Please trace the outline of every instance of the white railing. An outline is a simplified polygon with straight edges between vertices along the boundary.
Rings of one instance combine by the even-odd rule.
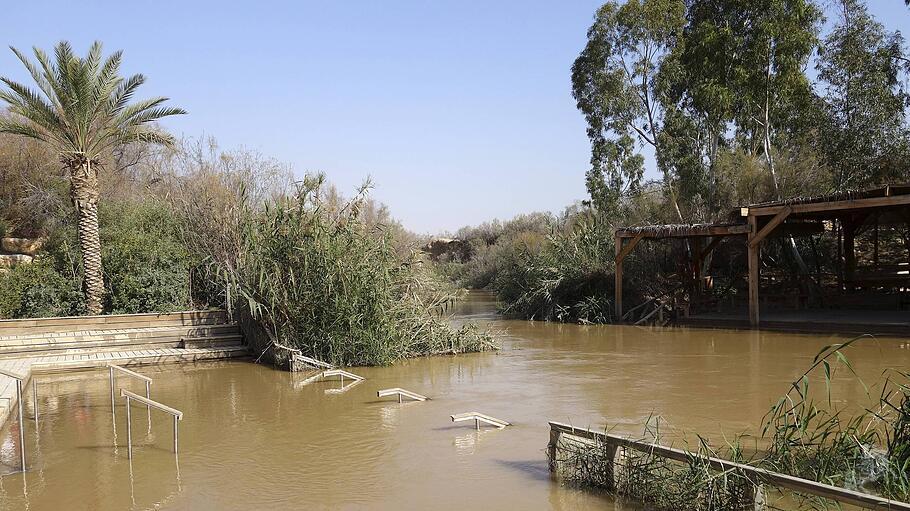
[[[0,375],[6,376],[15,380],[16,384],[18,413],[20,450],[21,468],[24,473],[26,469],[25,445],[24,430],[23,414],[22,391],[22,385],[24,380],[29,377],[11,371],[0,369]]]
[[[509,422],[476,412],[468,412],[460,414],[451,415],[452,422],[468,421],[473,420],[475,423],[475,429],[479,430],[481,422],[494,426],[501,429],[511,425]]]
[[[393,395],[398,395],[398,402],[401,403],[403,397],[407,397],[414,400],[419,401],[425,401],[429,399],[425,396],[400,388],[392,388],[388,389],[380,390],[376,393],[378,397],[385,397]]]
[[[324,371],[321,375],[323,379],[334,376],[339,376],[341,380],[342,385],[344,385],[344,379],[348,378],[355,381],[361,381],[365,380],[365,378],[341,369],[332,369]]]
[[[292,360],[295,365],[292,369],[292,371],[298,371],[299,369],[295,364],[301,364],[310,368],[334,369],[333,365],[317,359],[299,354],[292,354]]]
[[[127,424],[128,428],[128,455],[131,460],[132,456],[131,433],[131,416],[130,412],[131,406],[131,401],[137,401],[146,405],[149,409],[154,408],[172,415],[174,420],[173,425],[174,436],[173,437],[174,453],[177,454],[178,450],[178,421],[183,420],[183,412],[131,392],[121,389],[119,394],[126,399]]]
[[[109,364],[110,378],[110,388],[112,408],[112,415],[115,415],[115,371],[137,380],[144,381],[146,390],[146,399],[150,400],[150,386],[153,381],[151,378],[125,368],[114,364]],[[146,408],[150,417],[150,407]]]

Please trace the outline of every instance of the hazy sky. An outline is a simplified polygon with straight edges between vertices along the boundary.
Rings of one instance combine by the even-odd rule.
[[[571,99],[569,68],[585,42],[585,32],[600,1],[289,1],[285,2],[175,1],[40,1],[7,4],[2,43],[26,49],[35,44],[48,50],[57,40],[69,39],[81,54],[95,38],[104,41],[107,50],[125,49],[125,72],[142,72],[149,76],[144,95],[167,95],[191,113],[164,123],[171,131],[188,136],[215,136],[223,148],[246,147],[290,163],[298,174],[321,169],[344,191],[351,191],[369,175],[376,182],[375,194],[407,227],[418,232],[452,231],[463,225],[538,210],[556,211],[585,196],[584,177],[589,155],[584,122]],[[888,27],[910,36],[910,12],[901,0],[869,0],[870,7]],[[24,71],[10,52],[0,52],[0,74],[25,80]]]

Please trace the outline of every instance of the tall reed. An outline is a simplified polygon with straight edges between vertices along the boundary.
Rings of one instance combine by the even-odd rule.
[[[366,199],[366,186],[351,200],[341,203],[323,201],[324,176],[309,176],[289,195],[265,202],[261,209],[245,206],[237,216],[238,244],[236,256],[229,261],[212,260],[217,281],[224,282],[225,300],[244,308],[271,334],[276,343],[301,350],[306,354],[338,364],[351,365],[386,364],[400,358],[433,353],[455,353],[493,349],[494,343],[490,336],[468,325],[454,331],[441,314],[451,299],[422,271],[416,256],[403,261],[396,252],[392,237],[382,224],[369,224],[361,220],[360,213]]]

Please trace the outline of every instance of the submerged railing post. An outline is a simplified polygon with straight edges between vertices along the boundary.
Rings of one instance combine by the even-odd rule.
[[[116,431],[115,396],[115,378],[114,374],[115,370],[119,371],[125,375],[145,382],[146,395],[146,399],[150,401],[150,384],[154,381],[150,378],[120,366],[112,364],[109,365],[110,379],[110,384],[112,411],[112,417],[114,421],[114,427]],[[149,431],[151,428],[151,407],[147,405],[147,411],[149,419]]]
[[[20,454],[22,471],[25,472],[26,468],[25,445],[23,414],[22,393],[22,379],[16,378],[18,409],[19,430],[20,444]]]
[[[174,453],[177,454],[178,450],[178,421],[182,419],[183,413],[180,411],[152,400],[122,389],[120,389],[120,395],[126,399],[128,435],[128,455],[131,460],[132,456],[130,410],[132,401],[137,401],[146,405],[149,409],[154,408],[163,411],[172,415],[174,419]]]
[[[130,409],[131,401],[129,396],[126,396],[126,415],[128,438],[128,458],[132,460],[131,430],[131,413]]]
[[[27,377],[17,373],[0,369],[0,375],[6,376],[15,380],[16,382],[18,420],[20,448],[20,459],[22,472],[26,471],[25,441],[23,415],[22,388],[22,383]]]
[[[429,399],[425,396],[400,388],[391,388],[377,391],[377,397],[384,397],[392,395],[397,395],[399,404],[403,402],[403,397],[407,397],[416,401],[425,401]]]
[[[37,427],[39,418],[38,395],[37,379],[34,376],[32,377],[33,395],[34,419]]]

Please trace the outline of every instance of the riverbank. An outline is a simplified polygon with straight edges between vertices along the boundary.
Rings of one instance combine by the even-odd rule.
[[[661,415],[668,443],[683,447],[681,432],[698,433],[719,444],[729,435],[745,432],[757,437],[761,419],[793,379],[806,369],[818,349],[840,337],[747,331],[641,328],[628,326],[577,325],[507,320],[498,316],[491,296],[472,292],[458,304],[457,322],[474,322],[502,333],[502,351],[409,359],[387,366],[352,369],[367,381],[338,394],[338,382],[303,384],[305,377],[249,363],[227,362],[140,369],[155,380],[152,396],[183,411],[179,468],[170,449],[170,417],[153,414],[148,434],[144,409],[135,411],[132,475],[126,458],[124,414],[118,408],[116,440],[112,432],[107,373],[40,376],[42,420],[38,432],[26,429],[34,471],[4,477],[0,505],[3,509],[56,509],[75,499],[100,510],[157,507],[163,509],[236,508],[277,509],[293,508],[450,509],[477,508],[638,510],[634,504],[616,502],[604,495],[564,487],[550,480],[545,452],[549,419],[597,429],[608,426],[617,434],[639,437],[649,415]],[[884,338],[857,346],[850,357],[859,375],[872,382],[885,367],[910,364],[906,340]],[[502,430],[474,430],[472,425],[451,424],[449,414],[474,410],[507,420],[514,425]],[[833,376],[831,386],[847,407],[863,404],[864,392],[854,379],[840,371]],[[431,397],[431,401],[405,404],[376,398],[376,388],[402,387]],[[0,451],[0,464],[15,467],[15,449]],[[15,446],[15,434],[7,428],[0,445]],[[224,474],[245,474],[242,486]]]

